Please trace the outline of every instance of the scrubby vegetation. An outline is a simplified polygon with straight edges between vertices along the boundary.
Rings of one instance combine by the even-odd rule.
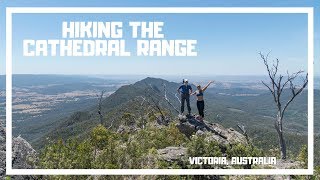
[[[101,168],[105,169],[120,168],[157,168],[155,159],[156,149],[160,149],[169,146],[175,146],[184,145],[188,140],[172,123],[167,127],[157,128],[150,126],[129,135],[128,133],[117,133],[107,129],[100,125],[94,128],[91,132],[90,137],[84,140],[76,139],[68,140],[64,142],[61,139],[46,146],[41,154],[40,167],[45,168]]]
[[[52,142],[44,148],[40,156],[39,168],[62,169],[74,168],[85,169],[95,168],[99,169],[146,168],[212,168],[212,165],[182,165],[175,162],[171,163],[162,160],[158,158],[157,149],[164,148],[170,146],[182,146],[187,147],[188,156],[208,156],[206,157],[223,156],[229,157],[236,156],[245,156],[243,157],[271,155],[273,151],[263,152],[259,149],[253,146],[248,146],[241,144],[236,144],[233,146],[223,146],[215,141],[206,141],[206,134],[202,135],[195,135],[190,139],[186,138],[185,135],[180,133],[172,122],[170,125],[159,128],[149,125],[144,129],[130,133],[118,133],[108,129],[100,125],[92,129],[89,137],[85,139],[71,139],[66,141],[60,140]],[[298,156],[295,160],[301,160],[303,167],[306,167],[307,161],[307,147],[303,146]],[[320,171],[319,167],[316,167],[314,176],[291,176],[296,179],[319,179]],[[171,177],[157,176],[157,178],[162,179],[188,178],[188,176],[184,177],[173,176]],[[241,166],[239,165],[232,168],[251,168],[249,165]],[[106,179],[121,179],[125,177],[112,176]],[[49,179],[61,179],[61,176],[50,176]],[[87,179],[87,176],[77,176],[77,179]],[[67,178],[72,179],[72,177],[63,176],[63,179]],[[228,177],[220,177],[223,179]],[[260,179],[264,176],[259,176]],[[258,177],[251,177],[254,179]],[[104,177],[99,178],[104,179]]]
[[[39,164],[39,168],[62,169],[75,168],[79,169],[94,168],[108,169],[147,168],[212,168],[209,166],[192,166],[185,164],[179,164],[175,162],[166,162],[158,157],[157,150],[169,147],[187,147],[187,156],[196,157],[200,156],[207,157],[219,157],[224,156],[228,158],[240,154],[244,156],[259,156],[263,153],[255,147],[241,144],[236,144],[232,146],[223,145],[211,140],[206,139],[211,133],[205,133],[201,135],[194,135],[190,138],[179,131],[175,124],[177,122],[172,122],[167,125],[161,125],[157,124],[157,114],[149,115],[148,122],[143,128],[136,127],[132,130],[136,122],[139,123],[139,121],[133,121],[122,128],[121,132],[99,125],[92,129],[89,135],[85,138],[71,138],[67,140],[60,139],[49,143],[41,152]],[[237,168],[249,168],[245,166]],[[128,116],[127,112],[124,116]]]

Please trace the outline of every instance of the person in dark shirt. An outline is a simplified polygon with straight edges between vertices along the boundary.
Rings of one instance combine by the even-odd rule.
[[[201,119],[199,120],[203,121],[204,115],[204,101],[203,94],[205,90],[209,87],[212,82],[213,84],[213,81],[211,81],[203,88],[199,85],[197,85],[197,90],[193,93],[192,94],[192,95],[196,95],[197,99],[197,108]]]
[[[190,95],[192,92],[192,87],[188,84],[188,80],[184,78],[183,83],[177,90],[178,92],[181,96],[181,114],[183,114],[184,110],[185,102],[186,100],[188,111],[188,115],[192,114],[191,113],[190,100]]]

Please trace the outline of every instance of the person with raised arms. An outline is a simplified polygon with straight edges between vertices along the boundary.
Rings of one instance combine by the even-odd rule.
[[[210,84],[214,82],[215,81],[210,81],[206,86],[202,88],[201,85],[197,85],[197,90],[190,95],[196,95],[197,99],[197,108],[199,113],[200,119],[198,120],[203,121],[204,115],[204,106],[205,108],[204,99],[204,92],[210,85]]]

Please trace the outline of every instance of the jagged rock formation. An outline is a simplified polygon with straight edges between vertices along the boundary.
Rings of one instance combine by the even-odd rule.
[[[13,143],[12,149],[13,151],[12,158],[13,168],[16,169],[25,169],[36,168],[35,164],[37,160],[37,156],[36,152],[32,147],[27,141],[20,137],[16,137],[18,138],[13,138],[12,144]],[[6,137],[6,133],[4,128],[2,124],[0,124],[0,179],[4,179],[6,170],[5,164],[6,158],[6,143],[5,139]],[[13,179],[25,179],[25,178],[29,179],[32,177],[26,176],[14,176]]]
[[[194,116],[179,116],[179,122],[176,123],[176,127],[178,128],[180,132],[187,136],[189,139],[193,135],[202,135],[206,134],[206,139],[209,141],[216,141],[222,148],[228,145],[236,144],[238,143],[247,144],[247,141],[244,135],[238,132],[231,128],[224,128],[222,125],[214,123],[210,123],[206,121],[202,122],[197,120]],[[175,162],[181,165],[185,164],[188,160],[187,155],[187,148],[183,147],[165,147],[167,148],[157,150],[160,159],[169,162]]]
[[[179,117],[180,121],[180,122],[176,124],[176,126],[180,131],[182,133],[189,137],[193,134],[199,132],[197,133],[202,133],[208,132],[212,133],[208,140],[216,141],[220,144],[225,145],[234,144],[238,143],[247,144],[247,141],[244,135],[231,128],[226,128],[219,124],[215,123],[210,123],[206,121],[202,122],[201,122],[197,120],[192,116],[190,117]]]

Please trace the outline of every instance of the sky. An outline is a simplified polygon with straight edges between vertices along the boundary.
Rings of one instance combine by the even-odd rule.
[[[279,58],[281,73],[292,72],[302,69],[307,71],[307,14],[301,14],[146,14],[27,14],[15,14],[13,18],[13,74],[133,74],[156,75],[265,75],[266,70],[259,56],[259,52],[267,53],[271,51],[270,59]],[[127,57],[26,57],[22,56],[22,39],[62,39],[61,32],[61,21],[81,21],[122,21],[126,24],[130,21],[164,21],[163,31],[166,39],[196,39],[198,56],[194,57],[139,57],[135,56]],[[248,7],[274,6],[281,7],[302,6],[315,7],[315,74],[319,75],[319,25],[317,16],[319,12],[319,4],[312,1],[259,1],[255,2],[239,1],[203,1],[199,2],[191,1],[133,1],[109,1],[108,3],[100,1],[66,1],[52,1],[48,2],[36,1],[25,2],[17,1],[3,1],[1,8],[0,30],[1,39],[5,39],[5,17],[4,13],[5,7],[23,7],[27,6],[54,7],[60,6],[77,7],[102,7],[160,7],[175,7],[179,6],[196,7],[229,7],[233,6]],[[5,74],[5,41],[1,41],[0,47],[0,74]],[[127,47],[133,49],[135,45],[135,40],[129,37],[125,37]],[[129,29],[124,28],[124,33],[129,35]]]

